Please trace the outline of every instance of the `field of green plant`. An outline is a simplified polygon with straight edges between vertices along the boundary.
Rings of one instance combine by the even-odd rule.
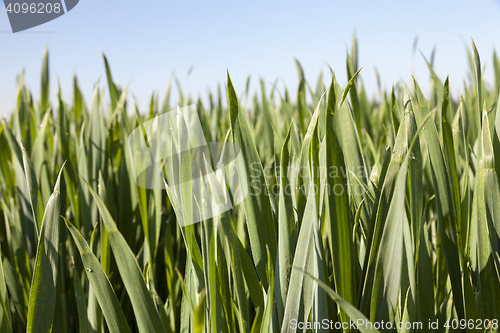
[[[228,73],[227,92],[220,88],[204,103],[178,88],[177,104],[171,100],[170,84],[162,98],[153,93],[148,111],[138,109],[126,89],[116,84],[107,61],[103,55],[108,84],[96,85],[92,98],[85,102],[75,76],[72,101],[63,100],[60,86],[57,100],[51,103],[48,52],[43,59],[40,96],[33,96],[20,74],[16,110],[0,123],[0,332],[243,332],[394,332],[497,331],[500,317],[500,105],[500,62],[495,55],[485,68],[495,73],[493,84],[482,79],[483,69],[474,42],[469,53],[470,72],[458,99],[450,97],[449,80],[438,77],[429,58],[430,91],[423,93],[416,81],[398,84],[390,91],[379,90],[375,97],[368,96],[358,69],[358,48],[355,38],[346,60],[348,77],[346,87],[340,87],[333,73],[328,75],[326,87],[321,76],[316,84],[307,81],[298,62],[299,89],[270,89],[262,80],[260,92],[253,97],[248,87],[233,87]],[[242,150],[236,167],[241,184],[249,192],[243,203],[218,216],[182,227],[178,222],[200,207],[192,201],[192,189],[181,186],[182,195],[176,197],[171,190],[147,189],[136,186],[128,143],[130,132],[161,113],[195,103],[207,142],[232,142]],[[219,178],[209,178],[213,190],[225,183]],[[190,165],[181,165],[181,172],[189,171]],[[165,173],[180,169],[164,166]]]

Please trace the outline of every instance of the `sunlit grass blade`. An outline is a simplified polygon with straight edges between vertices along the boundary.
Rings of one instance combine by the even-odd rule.
[[[335,114],[338,110],[334,78],[333,77],[329,90],[326,112],[326,122],[327,126],[326,135],[326,159],[322,163],[321,167],[328,171],[327,175],[325,199],[325,203],[329,218],[329,224],[330,232],[329,239],[330,251],[332,256],[333,272],[336,292],[344,299],[351,304],[355,304],[358,298],[359,268],[359,264],[355,256],[354,236],[352,232],[349,202],[347,178],[342,171],[346,166],[337,135],[333,130],[333,119]],[[347,322],[346,314],[341,312],[342,321]]]
[[[37,251],[35,268],[32,280],[29,301],[27,324],[27,332],[34,332],[39,333],[50,332],[52,327],[56,301],[56,286],[59,255],[58,256],[59,244],[59,218],[61,206],[60,181],[62,173],[63,165],[56,182],[53,193],[48,202],[45,212],[40,231]]]
[[[346,173],[349,169],[356,174],[357,178],[367,185],[369,177],[367,173],[366,161],[364,156],[356,123],[349,105],[346,103],[338,103],[337,109],[333,116],[333,129],[336,134],[339,144],[344,156],[345,167],[336,166],[338,171]],[[352,177],[350,173],[347,176],[349,192],[353,197],[354,203],[358,207],[363,199],[367,199],[361,211],[361,221],[365,230],[369,230],[370,226],[371,206],[368,202],[368,198],[364,191],[359,191],[359,186],[357,180]],[[335,86],[336,101],[343,101],[352,86],[358,71],[352,79],[351,84],[342,91],[335,81]]]
[[[304,276],[302,272],[312,267],[311,273],[321,280],[323,278],[317,270],[318,268],[313,258],[317,255],[317,249],[315,245],[315,229],[318,223],[318,215],[316,201],[316,195],[313,189],[314,185],[310,182],[306,206],[297,242],[293,263],[293,267],[299,268],[301,270],[292,270],[289,283],[282,328],[280,332],[285,333],[294,331],[289,324],[292,320],[303,321],[299,316],[301,312],[308,318],[310,309],[306,303],[312,304],[313,298],[313,285],[304,281]],[[325,318],[318,318],[313,314],[313,319],[320,321]]]
[[[375,270],[374,282],[372,294],[371,311],[370,320],[375,321],[388,320],[393,321],[395,317],[396,304],[401,282],[402,258],[401,253],[404,251],[403,246],[403,224],[407,224],[408,222],[404,206],[406,179],[408,167],[408,160],[404,160],[402,165],[398,172],[397,178],[395,184],[393,198],[389,207],[381,238],[380,246],[378,253]]]
[[[482,93],[481,64],[479,54],[476,46],[474,41],[471,36],[472,51],[473,51],[474,66],[475,73],[474,71],[476,86],[476,100],[478,125],[481,124],[481,113],[483,100],[482,99]]]
[[[113,81],[110,68],[106,57],[103,52],[101,52],[103,59],[105,67],[106,73],[106,77],[107,79],[109,92],[111,101],[111,105],[112,111],[114,111],[117,105],[118,97],[119,97],[117,89]]]
[[[404,118],[401,121],[391,157],[381,187],[381,192],[378,199],[375,215],[372,217],[373,221],[370,227],[367,244],[368,247],[364,265],[364,283],[360,306],[362,311],[367,315],[370,307],[372,295],[372,289],[375,284],[375,271],[376,263],[380,254],[380,249],[385,228],[394,228],[386,226],[387,223],[394,224],[398,217],[402,223],[402,216],[396,217],[396,212],[392,211],[392,216],[390,219],[388,213],[394,199],[397,179],[406,155],[417,130],[412,107],[412,103],[407,96]],[[410,178],[411,184],[418,181],[413,174]],[[399,209],[405,209],[400,207]]]
[[[256,149],[254,142],[250,134],[247,122],[241,109],[232,83],[228,73],[227,82],[229,110],[230,114],[233,142],[241,148],[242,159],[237,160],[238,173],[241,186],[247,189],[248,195],[244,200],[246,219],[254,262],[260,279],[263,283],[263,287],[267,289],[266,264],[267,259],[266,250],[266,245],[269,249],[272,261],[274,261],[276,257],[277,238],[275,228],[275,219],[272,212],[266,181],[263,170],[261,161]]]
[[[72,224],[65,220],[67,226],[80,253],[84,269],[87,277],[94,290],[101,309],[104,316],[110,332],[130,332],[126,318],[120,306],[119,302],[111,285],[98,260],[95,256],[85,240],[76,228]],[[75,286],[75,291],[78,295],[81,291],[81,286]],[[77,279],[74,283],[80,283]]]
[[[313,276],[309,273],[299,268],[293,267],[303,274],[308,278],[314,280],[339,306],[347,315],[351,320],[355,322],[364,323],[364,325],[357,326],[358,330],[364,333],[378,333],[379,331],[370,327],[370,324],[366,325],[369,321],[355,306],[346,301],[341,297],[331,288],[327,284]]]
[[[438,132],[434,122],[428,122],[424,128],[422,134],[427,145],[432,174],[432,181],[437,201],[438,223],[444,255],[453,290],[454,302],[459,318],[464,318],[463,295],[463,290],[460,277],[461,273],[456,223],[457,223],[457,217],[449,181],[448,176],[447,167],[440,144]],[[425,117],[429,112],[426,101],[418,84],[414,81],[417,99],[421,113],[421,117]]]
[[[497,318],[500,314],[500,307],[497,300],[500,299],[500,283],[497,271],[498,262],[495,255],[498,251],[499,246],[500,226],[500,192],[498,185],[497,175],[494,168],[494,159],[493,150],[487,113],[484,109],[483,116],[481,141],[482,151],[480,167],[478,171],[479,175],[476,191],[478,191],[478,259],[480,281],[481,299],[480,305],[482,318]]]
[[[133,307],[139,329],[142,332],[163,332],[163,327],[160,318],[150,294],[143,279],[142,274],[134,254],[121,234],[117,229],[116,225],[104,203],[97,193],[93,190],[91,186],[87,183],[90,192],[96,203],[107,231],[110,244],[121,276]]]
[[[38,193],[38,184],[33,166],[26,150],[21,142],[21,146],[23,159],[24,170],[28,187],[31,207],[34,221],[35,221],[36,234],[37,238],[41,227],[41,220],[44,216],[37,216],[37,212],[39,215],[41,211],[43,215],[43,208],[41,203],[41,199]]]
[[[49,77],[49,56],[48,49],[47,46],[44,51],[42,66],[41,83],[41,97],[40,101],[41,105],[40,104],[41,110],[41,117],[48,110],[49,106],[49,96],[50,92]]]
[[[283,318],[284,311],[288,289],[287,282],[289,278],[291,270],[291,264],[293,260],[293,256],[297,239],[297,233],[292,200],[289,189],[291,185],[288,180],[288,172],[290,156],[288,144],[289,145],[291,126],[290,127],[281,150],[280,177],[279,210],[278,223],[278,256],[276,264],[275,284],[276,304],[280,323]]]

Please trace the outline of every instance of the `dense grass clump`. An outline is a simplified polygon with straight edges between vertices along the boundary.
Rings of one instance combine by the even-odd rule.
[[[494,84],[484,84],[478,52],[472,43],[470,77],[457,100],[451,98],[448,80],[439,79],[430,62],[431,90],[426,98],[415,80],[369,99],[358,70],[356,41],[347,57],[348,85],[340,88],[333,74],[328,88],[321,77],[314,89],[306,80],[298,62],[300,82],[295,99],[290,91],[265,88],[252,99],[247,90],[241,105],[228,74],[227,95],[218,90],[205,104],[179,91],[179,107],[195,104],[207,142],[230,142],[241,151],[235,166],[242,190],[249,192],[242,203],[230,210],[194,225],[186,221],[202,205],[192,198],[192,189],[180,184],[180,193],[172,189],[145,189],[135,184],[128,134],[154,117],[176,108],[170,102],[170,85],[162,99],[153,94],[148,112],[141,113],[114,81],[106,57],[104,63],[107,76],[106,98],[97,84],[90,103],[86,104],[75,77],[72,102],[63,101],[60,87],[57,103],[49,103],[49,55],[44,55],[40,97],[34,98],[20,75],[17,109],[0,123],[0,332],[267,332],[324,331],[363,332],[392,331],[403,332],[497,330],[500,313],[500,106],[500,62],[493,56]],[[225,188],[224,174],[208,177],[212,191]],[[165,174],[181,169],[181,180],[189,164],[172,167],[173,159],[162,166]],[[180,129],[175,143],[182,146]],[[215,167],[214,161],[206,161],[208,167]],[[349,320],[359,323],[354,329]]]

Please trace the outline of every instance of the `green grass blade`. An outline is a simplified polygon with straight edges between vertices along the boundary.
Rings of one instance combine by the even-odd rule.
[[[21,284],[18,274],[10,263],[7,258],[3,258],[3,268],[6,282],[10,297],[10,298],[14,304],[16,311],[20,318],[23,325],[25,326],[26,324],[28,309],[26,303],[28,295],[29,290],[25,290]]]
[[[23,158],[23,164],[28,188],[29,192],[29,196],[33,217],[35,222],[36,234],[38,239],[39,231],[41,227],[41,221],[39,217],[37,217],[37,212],[43,211],[41,200],[39,200],[38,188],[38,184],[33,166],[27,152],[25,148],[21,143],[22,154]]]
[[[291,264],[293,261],[293,256],[297,239],[297,234],[295,222],[292,198],[288,190],[291,186],[288,180],[288,172],[290,156],[288,145],[290,138],[291,124],[283,145],[281,152],[280,175],[279,211],[278,218],[278,256],[276,265],[275,282],[276,304],[279,318],[281,323],[283,317],[288,289],[288,282],[291,271]]]
[[[93,190],[91,186],[87,183],[88,188],[97,205],[107,231],[109,240],[117,266],[132,304],[140,332],[163,332],[163,327],[162,323],[151,296],[144,281],[142,274],[134,254],[121,234],[117,229],[116,225],[104,203],[97,193]]]
[[[366,324],[369,321],[355,306],[345,300],[341,297],[331,288],[327,284],[308,273],[299,268],[293,267],[303,274],[317,283],[339,306],[347,315],[352,321],[356,322],[359,320]],[[362,333],[378,333],[379,331],[375,329],[369,327],[369,325],[361,325],[357,327]]]
[[[479,54],[476,46],[474,41],[471,36],[471,42],[472,46],[474,63],[475,67],[475,71],[476,93],[476,100],[478,119],[481,117],[482,102],[482,90],[481,83],[482,85],[481,72],[481,64]],[[482,123],[479,120],[478,124]]]
[[[430,224],[424,221],[420,227],[417,269],[417,291],[419,308],[418,309],[419,317],[422,322],[427,322],[434,317],[434,285],[432,267],[432,251],[429,234]],[[429,327],[424,327],[424,332],[428,332],[430,331]]]
[[[412,111],[412,104],[409,99],[405,106],[406,111],[400,125],[389,164],[384,178],[380,195],[378,199],[376,215],[373,217],[374,221],[371,226],[369,234],[368,245],[369,252],[365,259],[364,268],[364,283],[360,307],[366,315],[370,306],[372,295],[372,288],[374,285],[376,263],[379,255],[384,231],[387,223],[393,223],[394,215],[390,220],[388,213],[393,199],[396,186],[397,178],[412,140],[414,138],[416,131],[415,117]],[[410,176],[410,181],[416,180]],[[402,195],[404,196],[404,190]]]
[[[59,245],[59,217],[61,205],[60,182],[63,166],[59,174],[53,193],[48,202],[45,212],[41,227],[36,258],[35,270],[33,276],[29,300],[27,324],[27,332],[34,332],[39,333],[50,332],[52,327],[56,301],[56,290],[57,270],[59,257],[58,253]]]
[[[7,292],[7,288],[5,276],[2,261],[2,255],[0,251],[0,300],[2,309],[0,311],[0,328],[2,331],[7,333],[12,332],[12,317],[10,309],[8,293]]]
[[[453,298],[457,313],[460,319],[464,318],[463,296],[461,278],[461,272],[457,232],[457,216],[449,181],[447,167],[440,144],[438,132],[434,122],[428,122],[422,132],[422,134],[427,145],[429,158],[431,165],[433,187],[436,195],[438,218],[438,223],[441,239],[443,251],[453,291]],[[426,100],[418,84],[414,81],[417,99],[422,116],[425,116],[429,113]]]
[[[368,184],[368,177],[366,164],[360,140],[360,138],[352,112],[348,104],[344,103],[338,105],[333,117],[334,131],[335,132],[344,156],[345,166],[338,171],[348,173],[347,177],[349,188],[349,193],[352,195],[355,206],[359,206],[363,198],[366,201],[361,212],[361,221],[365,230],[369,230],[370,226],[371,207],[368,203],[369,199],[365,192],[359,190],[358,182],[347,170],[352,171],[363,183]],[[337,83],[335,89],[336,101],[341,101],[347,94],[354,81],[351,81],[351,86],[341,90]],[[340,96],[341,92],[344,97]],[[355,80],[355,76],[351,79]]]
[[[371,318],[374,321],[388,320],[393,321],[395,316],[396,304],[401,285],[401,277],[403,244],[403,224],[408,223],[404,206],[406,179],[408,167],[408,160],[405,159],[398,173],[393,196],[388,212],[382,235],[376,263],[374,285],[372,293]]]
[[[49,104],[50,95],[49,72],[49,56],[48,49],[47,46],[44,50],[42,66],[41,85],[41,108],[42,116],[46,110],[47,111],[50,105]]]
[[[267,259],[268,264],[267,271],[269,284],[269,288],[267,292],[267,298],[264,311],[260,332],[261,333],[273,332],[273,323],[274,301],[274,289],[275,285],[274,280],[274,269],[272,266],[272,261],[270,257],[269,250],[268,253],[268,261]]]
[[[343,92],[341,100],[339,105],[342,106],[342,105],[345,100],[347,96],[347,95],[353,86],[353,85],[355,82],[356,78],[361,70],[363,69],[361,67],[349,80]]]
[[[320,99],[311,118],[304,136],[300,150],[300,156],[297,162],[298,164],[296,179],[296,207],[297,213],[300,217],[303,216],[306,203],[311,180],[309,172],[304,172],[304,170],[309,170],[309,156],[310,146],[314,135],[317,135],[316,128],[319,122],[321,103],[326,93],[325,91]]]
[[[107,80],[108,84],[109,94],[110,92],[111,105],[112,111],[114,111],[117,105],[118,97],[118,92],[116,87],[113,81],[109,64],[107,59],[105,55],[101,52],[103,59],[105,67]]]
[[[449,91],[449,81],[447,77],[444,86],[444,91],[442,113],[441,123],[443,143],[443,153],[448,174],[447,174],[450,187],[451,200],[454,204],[453,206],[456,212],[457,221],[461,221],[460,191],[456,160],[452,130],[451,115],[449,115],[449,110],[451,110]],[[460,226],[460,223],[456,223],[458,230]]]
[[[478,251],[481,298],[480,306],[481,310],[481,314],[483,318],[497,318],[500,314],[500,307],[497,300],[500,299],[500,282],[496,270],[495,264],[496,259],[495,254],[498,251],[500,230],[500,203],[498,199],[500,195],[497,176],[495,169],[493,150],[487,112],[483,111],[482,133],[481,137],[482,143],[482,155],[480,164],[478,185],[476,189],[478,192]]]
[[[77,306],[78,315],[79,319],[79,333],[87,333],[88,329],[87,308],[85,299],[85,295],[80,281],[80,277],[77,271],[73,265],[73,280],[75,299]]]
[[[351,304],[356,304],[358,297],[358,276],[359,265],[355,256],[355,250],[353,239],[350,214],[347,179],[343,172],[330,172],[330,170],[340,170],[345,169],[344,157],[336,134],[333,130],[333,120],[334,114],[338,111],[334,78],[332,78],[332,82],[329,90],[327,107],[326,112],[326,122],[327,126],[326,137],[326,158],[323,162],[322,168],[328,171],[326,183],[325,203],[327,206],[329,218],[331,236],[329,240],[330,247],[330,251],[332,255],[333,273],[335,284],[335,290],[341,297]],[[342,322],[347,322],[347,315],[341,311]]]
[[[318,216],[316,202],[316,195],[313,189],[313,185],[311,182],[305,210],[300,230],[298,237],[296,249],[293,262],[293,267],[299,268],[299,270],[292,270],[290,278],[283,322],[281,333],[294,332],[289,324],[293,320],[301,321],[299,314],[302,308],[305,317],[309,315],[310,308],[308,309],[307,303],[311,304],[313,297],[312,289],[313,285],[311,284],[306,285],[304,279],[304,275],[301,271],[306,271],[313,266],[314,271],[310,272],[321,279],[322,277],[315,270],[314,264],[308,265],[315,261],[310,259],[316,255],[314,232],[315,225],[318,223]]]
[[[248,194],[244,201],[246,220],[254,262],[260,279],[265,289],[268,288],[266,273],[266,247],[269,249],[273,262],[276,257],[277,238],[275,228],[275,219],[272,212],[266,181],[263,170],[261,161],[250,133],[246,119],[241,109],[233,86],[228,73],[227,82],[228,99],[232,133],[233,137],[233,142],[241,148],[242,159],[237,159],[237,164],[239,179],[242,187],[247,189]]]
[[[21,203],[23,210],[26,219],[30,219],[32,215],[31,209],[27,207],[31,203],[30,195],[23,165],[23,155],[20,143],[19,142],[14,134],[8,126],[5,120],[2,117],[1,121],[3,124],[3,133],[9,145],[12,155],[11,161],[13,165],[11,167],[15,172],[16,182],[16,186],[21,196]],[[33,221],[33,228],[35,229],[35,224]],[[25,227],[23,222],[23,228],[27,228]],[[24,229],[23,229],[23,231],[29,231]]]
[[[107,324],[110,332],[130,332],[126,318],[120,306],[120,304],[110,283],[103,270],[101,265],[89,246],[78,230],[70,223],[65,219],[66,225],[72,236],[74,241],[78,248],[87,277],[94,291]],[[75,286],[75,293],[80,293],[81,286]],[[74,280],[75,284],[79,284],[80,280]],[[76,304],[79,305],[79,315],[83,316],[80,312],[80,308],[81,304]],[[77,276],[76,270],[74,275]],[[86,316],[84,311],[85,319]]]

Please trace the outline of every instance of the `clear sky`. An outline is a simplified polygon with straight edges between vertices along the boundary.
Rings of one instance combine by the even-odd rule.
[[[306,78],[314,84],[320,70],[326,71],[328,63],[336,73],[341,84],[346,84],[345,53],[355,31],[358,37],[363,80],[370,91],[376,91],[374,68],[378,68],[385,88],[401,80],[409,81],[413,70],[422,86],[427,87],[429,75],[419,51],[429,57],[433,47],[437,47],[435,65],[438,73],[443,80],[449,73],[452,91],[456,93],[461,88],[468,66],[465,48],[470,44],[469,34],[473,36],[486,69],[485,79],[492,80],[492,55],[495,48],[500,51],[500,0],[448,1],[292,1],[265,0],[157,1],[80,0],[79,4],[70,12],[55,20],[27,31],[15,34],[11,34],[6,11],[2,9],[0,16],[0,115],[6,115],[14,107],[16,98],[15,77],[24,67],[27,80],[38,100],[42,54],[46,44],[50,49],[51,98],[55,98],[56,82],[60,79],[65,99],[72,97],[71,76],[76,71],[88,105],[93,85],[100,79],[101,88],[105,83],[104,68],[100,53],[100,49],[108,56],[114,77],[123,84],[130,83],[130,90],[145,108],[153,90],[163,93],[170,74],[175,73],[185,89],[205,97],[207,90],[225,82],[226,68],[229,70],[237,91],[243,91],[246,77],[252,75],[252,87],[256,88],[258,79],[263,77],[270,88],[276,78],[282,79],[291,91],[295,91],[298,83],[293,57],[297,57],[304,67]],[[413,40],[419,35],[416,55],[412,56]],[[188,78],[187,73],[193,65],[193,71]]]

